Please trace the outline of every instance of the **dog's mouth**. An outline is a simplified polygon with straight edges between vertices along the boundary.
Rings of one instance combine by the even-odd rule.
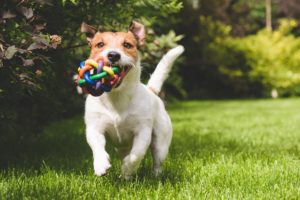
[[[116,78],[112,77],[105,80],[106,82],[111,84],[112,86],[113,84],[113,88],[116,88],[120,86],[124,78],[128,73],[132,67],[132,65],[123,65],[116,63],[117,64],[111,63],[107,63],[103,66],[106,66],[113,69],[118,78]],[[94,69],[91,73],[91,75],[95,75],[97,72],[98,71]],[[115,71],[115,68],[117,68],[117,71]]]
[[[115,66],[118,70],[118,73],[116,73],[120,76],[119,77],[117,81],[117,83],[116,83],[114,88],[116,88],[120,86],[124,78],[128,73],[132,67],[131,65],[115,65],[113,64],[111,65],[113,69]]]
[[[125,77],[128,73],[134,66],[130,64],[110,63],[103,61],[99,59],[98,60],[92,59],[88,59],[88,60],[81,62],[78,70],[79,76],[78,74],[77,84],[84,88],[85,92],[89,93],[94,96],[99,96],[106,92],[110,92],[114,88],[116,88],[120,86]]]

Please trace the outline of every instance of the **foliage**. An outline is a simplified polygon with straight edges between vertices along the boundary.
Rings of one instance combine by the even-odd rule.
[[[77,95],[72,78],[80,61],[88,56],[88,49],[84,35],[80,33],[79,28],[82,20],[97,26],[101,31],[114,29],[122,31],[126,30],[132,20],[144,16],[149,26],[161,27],[157,22],[179,11],[183,4],[175,0],[132,0],[128,1],[84,0],[63,0],[59,1],[45,0],[26,1],[20,0],[6,0],[1,3],[0,14],[0,23],[2,27],[0,31],[0,131],[0,140],[4,142],[10,138],[17,140],[41,125],[51,120],[74,114],[83,108],[82,98]],[[150,45],[152,40],[166,41],[164,48],[160,49],[155,45],[144,49],[149,50],[155,49],[158,55],[148,55],[146,62],[150,62],[149,66],[155,66],[157,57],[168,48],[172,47],[179,38],[171,34],[172,39],[168,40],[165,36],[154,36],[154,30],[152,36],[148,38]]]
[[[178,43],[183,37],[183,35],[176,35],[173,30],[169,31],[167,34],[157,35],[150,26],[147,29],[147,40],[146,44],[143,48],[142,53],[143,62],[142,65],[144,68],[144,74],[143,79],[148,80],[149,78],[149,74],[153,72],[157,64],[165,53],[171,48],[177,47]],[[173,97],[180,98],[185,98],[187,95],[185,91],[182,87],[183,81],[179,74],[177,65],[173,66],[173,67],[169,77],[164,85],[169,95],[167,96],[169,100]],[[143,19],[144,24],[148,24],[146,19]],[[182,64],[183,60],[179,59],[180,60],[176,62]],[[165,94],[165,89],[163,93]]]
[[[15,153],[11,153],[9,148],[0,146],[0,153],[6,156],[7,160],[0,160],[1,166],[8,166],[0,172],[0,199],[144,199],[299,199],[299,155],[300,126],[299,119],[299,99],[283,99],[285,100],[235,101],[203,101],[183,102],[172,105],[168,109],[173,122],[174,134],[170,152],[165,163],[162,175],[156,178],[151,173],[151,159],[149,153],[143,161],[137,177],[130,181],[120,179],[120,159],[111,144],[106,144],[110,154],[112,167],[107,175],[103,177],[94,177],[92,154],[84,138],[83,120],[81,116],[67,120],[63,120],[46,127],[42,135],[27,145],[16,147]]]
[[[36,13],[42,6],[49,7],[47,1],[28,2],[20,1],[4,1],[1,10],[0,22],[2,27],[0,31],[0,112],[1,123],[0,121],[1,142],[5,141],[9,137],[17,137],[11,134],[15,132],[26,132],[41,123],[54,118],[52,110],[54,108],[55,110],[63,108],[59,103],[60,98],[58,98],[49,91],[57,89],[51,83],[56,76],[50,66],[49,56],[52,50],[56,48],[61,42],[61,38],[57,35],[48,34],[42,32],[46,27],[46,23],[42,17]]]
[[[245,79],[252,83],[256,82],[262,85],[266,94],[273,88],[278,89],[282,92],[286,93],[289,89],[299,85],[300,83],[300,69],[299,65],[300,61],[300,38],[294,36],[290,33],[297,24],[295,20],[282,20],[278,29],[272,32],[265,30],[260,30],[257,34],[248,36],[243,38],[233,38],[229,37],[224,40],[216,40],[216,42],[212,44],[210,53],[215,53],[214,55],[218,59],[214,61],[218,66],[220,73],[225,74],[232,80]],[[239,60],[235,56],[239,54]]]
[[[293,17],[298,21],[300,20],[299,16],[300,2],[296,0],[272,0],[272,17],[274,33],[267,33],[263,30],[265,27],[265,0],[217,0],[213,1],[207,0],[185,0],[183,9],[180,12],[177,21],[172,21],[176,26],[175,32],[185,36],[181,42],[186,48],[185,55],[186,59],[179,71],[182,77],[184,88],[188,94],[188,98],[235,98],[264,97],[269,95],[270,84],[271,74],[268,75],[269,80],[268,82],[265,75],[263,84],[259,77],[254,75],[248,76],[249,64],[253,67],[253,58],[258,62],[259,53],[263,53],[271,55],[279,47],[278,51],[284,51],[284,49],[279,45],[285,43],[287,50],[296,51],[297,42],[293,43],[298,40],[299,32],[299,23],[289,34],[282,33],[280,39],[285,41],[278,41],[273,45],[269,37],[264,35],[264,33],[272,35],[281,30],[282,24],[281,19]],[[262,41],[256,41],[257,47],[256,57],[252,58],[249,53],[246,58],[243,46],[247,37],[251,47],[250,35],[254,41],[255,35],[260,35],[262,40],[269,41],[268,48],[259,48],[259,45],[264,45]],[[293,94],[299,94],[299,90],[297,84],[293,81],[294,85],[286,86],[280,92],[285,96]],[[240,71],[244,72],[239,77],[233,73]],[[284,57],[288,59],[288,53],[283,52]],[[286,81],[287,71],[279,72],[284,74]],[[224,70],[228,68],[232,69],[227,74]],[[280,78],[280,86],[275,86],[282,88],[282,78]],[[277,65],[285,61],[277,61]],[[246,37],[244,41],[242,37]],[[292,60],[296,61],[293,57]]]
[[[186,36],[181,40],[186,49],[185,54],[187,58],[185,63],[179,70],[183,78],[184,82],[183,81],[184,88],[187,92],[189,98],[211,98],[220,97],[222,98],[234,96],[230,88],[230,84],[222,75],[212,63],[215,60],[213,52],[208,51],[210,44],[217,40],[221,40],[229,36],[232,29],[230,26],[226,25],[220,21],[215,20],[213,17],[200,15],[190,7],[187,7],[190,5],[185,5],[183,14],[181,12],[182,18],[186,19],[180,29],[176,30],[179,34],[183,34]]]

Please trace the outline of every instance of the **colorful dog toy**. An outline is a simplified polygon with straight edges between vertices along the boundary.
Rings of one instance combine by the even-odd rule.
[[[106,65],[102,59],[99,59],[96,61],[92,59],[87,59],[89,60],[83,61],[80,63],[80,67],[78,69],[79,76],[78,77],[77,84],[82,87],[84,91],[93,95],[94,96],[99,96],[103,94],[105,92],[110,92],[113,88],[118,86],[121,82],[122,77],[124,77],[127,73],[127,69],[120,68],[115,66],[114,67]]]

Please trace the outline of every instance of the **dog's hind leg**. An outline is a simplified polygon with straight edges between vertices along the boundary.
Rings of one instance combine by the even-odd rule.
[[[129,179],[130,177],[136,173],[141,161],[145,155],[149,146],[151,142],[151,137],[152,129],[149,127],[141,127],[136,133],[134,138],[132,147],[129,154],[123,159],[122,170],[122,175],[125,179]]]
[[[153,136],[152,134],[151,150],[153,161],[153,171],[156,176],[160,174],[161,172],[161,167],[163,162],[166,158],[168,153],[172,138],[172,127],[171,122],[168,115],[164,113],[164,116],[162,116],[158,117],[157,121],[154,127]]]

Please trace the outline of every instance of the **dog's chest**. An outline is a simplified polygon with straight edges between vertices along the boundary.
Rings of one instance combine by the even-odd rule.
[[[107,116],[107,121],[108,123],[106,129],[106,133],[115,144],[123,145],[124,144],[128,144],[132,142],[133,137],[135,129],[135,125],[139,123],[137,119],[134,115],[126,114],[121,115],[117,114],[112,114],[109,116]]]

